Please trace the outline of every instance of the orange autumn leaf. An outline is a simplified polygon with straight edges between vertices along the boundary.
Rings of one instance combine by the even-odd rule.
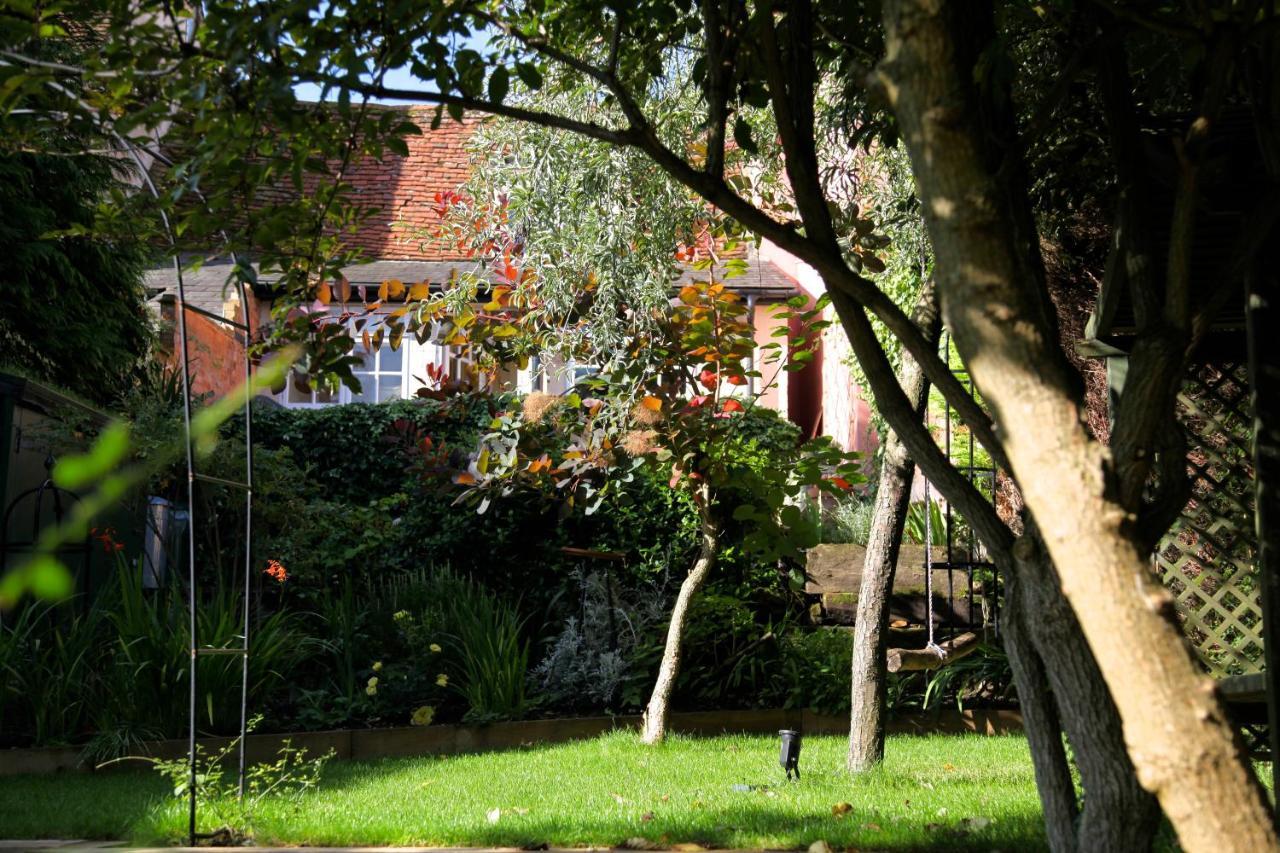
[[[734,399],[728,399],[723,402],[722,409],[723,412],[740,412],[744,410],[743,405],[738,401]]]
[[[652,396],[647,396],[641,400],[641,405],[647,409],[656,412],[662,410],[662,401],[660,398]]]
[[[536,474],[550,470],[551,464],[550,456],[544,453],[541,457],[529,463],[528,468],[530,473]]]
[[[456,474],[453,478],[453,483],[460,485],[472,485],[476,483],[476,478],[470,472],[463,472]]]

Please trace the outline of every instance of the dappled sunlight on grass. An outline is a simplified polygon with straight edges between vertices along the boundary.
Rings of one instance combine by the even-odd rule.
[[[682,737],[656,748],[645,748],[631,732],[617,732],[588,741],[481,755],[330,764],[320,790],[307,796],[298,809],[274,802],[261,809],[255,826],[257,842],[286,844],[613,845],[640,838],[666,845],[693,843],[711,846],[797,848],[822,838],[833,845],[887,849],[1039,849],[1044,843],[1027,743],[1020,737],[941,736],[892,738],[885,768],[854,780],[841,772],[845,740],[837,737],[806,738],[801,761],[802,780],[788,783],[777,763],[777,739],[764,736]],[[181,803],[161,800],[164,786],[123,774],[0,781],[0,835],[91,835],[89,829],[121,825],[138,842],[181,838],[185,814]],[[104,793],[124,807],[111,821],[87,822]],[[85,805],[66,810],[56,807],[57,791]],[[19,806],[30,797],[40,802],[36,809]]]

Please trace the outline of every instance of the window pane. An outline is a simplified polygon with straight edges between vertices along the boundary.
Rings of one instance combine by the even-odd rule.
[[[290,403],[308,403],[312,402],[312,397],[310,391],[305,391],[299,388],[294,377],[290,376],[287,385],[287,393],[286,400]]]
[[[376,400],[377,380],[375,375],[367,373],[362,373],[356,372],[355,377],[361,385],[361,390],[358,392],[352,392],[351,398],[352,402],[373,402]]]
[[[385,401],[401,399],[401,380],[399,376],[394,376],[382,375],[379,379],[379,401]]]
[[[400,348],[396,350],[392,350],[388,344],[384,346],[380,352],[380,359],[379,370],[383,372],[400,373],[402,369],[403,363],[404,351],[407,344],[402,342]]]

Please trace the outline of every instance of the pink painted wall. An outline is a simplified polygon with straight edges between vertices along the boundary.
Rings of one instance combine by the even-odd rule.
[[[847,338],[837,322],[824,331],[820,358],[814,365],[817,370],[818,401],[807,400],[804,392],[800,392],[795,402],[797,406],[811,406],[819,409],[820,434],[828,435],[844,449],[862,452],[869,461],[880,442],[871,423],[871,410],[846,366],[852,357]],[[772,262],[794,280],[800,288],[814,300],[826,292],[820,276],[808,265],[766,240],[761,243],[760,260]]]

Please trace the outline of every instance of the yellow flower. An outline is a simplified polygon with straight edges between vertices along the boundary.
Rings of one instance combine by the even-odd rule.
[[[435,643],[431,643],[429,648],[432,653],[440,653],[442,650],[440,645]]]
[[[381,671],[383,666],[382,661],[376,661],[372,666],[372,671],[376,673]]]
[[[416,726],[428,726],[432,722],[434,715],[434,707],[425,705],[416,709],[411,718],[411,725]]]
[[[447,686],[448,682],[448,676],[445,674],[439,674],[436,680],[436,684],[441,687]]]
[[[370,687],[376,687],[379,682],[378,677],[374,676],[368,679],[367,685]]]
[[[368,696],[372,696],[376,695],[377,691],[377,687],[375,683],[370,683],[366,688],[366,693]]]

